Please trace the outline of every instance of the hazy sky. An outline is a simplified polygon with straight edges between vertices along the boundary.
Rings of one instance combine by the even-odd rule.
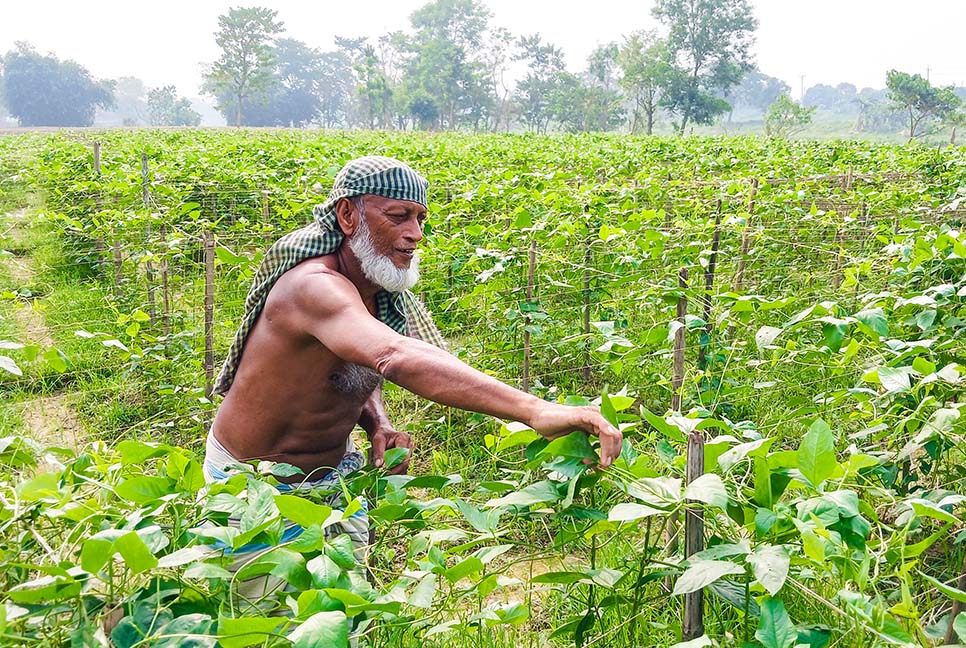
[[[392,30],[409,29],[408,16],[425,0],[364,0],[351,2],[278,0],[226,2],[219,0],[136,2],[131,0],[69,1],[36,0],[5,3],[0,13],[0,53],[8,51],[18,39],[30,42],[39,50],[78,61],[99,78],[139,77],[150,87],[175,84],[183,95],[198,96],[203,63],[216,59],[219,53],[213,38],[218,16],[232,6],[265,6],[276,9],[290,36],[324,50],[334,48],[333,36],[378,36]],[[760,23],[754,53],[763,72],[784,79],[798,97],[802,74],[806,88],[817,83],[851,82],[860,87],[884,87],[886,70],[893,68],[929,75],[933,83],[966,85],[966,48],[963,31],[966,21],[966,0],[797,0],[750,0]],[[648,0],[483,0],[494,15],[492,25],[505,27],[517,35],[538,32],[547,40],[563,48],[570,70],[582,70],[588,53],[598,44],[614,41],[634,30],[656,27]]]

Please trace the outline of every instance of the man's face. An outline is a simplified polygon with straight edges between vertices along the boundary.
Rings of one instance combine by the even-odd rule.
[[[390,292],[401,292],[412,287],[419,279],[417,246],[422,237],[422,226],[426,216],[426,209],[417,203],[368,195],[351,200],[358,215],[358,226],[347,238],[347,244],[359,263],[363,274],[374,284]]]
[[[372,195],[365,195],[362,202],[365,206],[364,213],[359,216],[365,219],[376,252],[392,261],[397,268],[404,269],[411,267],[419,242],[423,236],[423,225],[427,215],[426,208],[418,203]]]

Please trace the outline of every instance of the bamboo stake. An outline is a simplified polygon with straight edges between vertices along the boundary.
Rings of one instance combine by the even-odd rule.
[[[591,289],[590,267],[593,260],[592,239],[588,239],[585,251],[583,275],[583,295],[584,299],[583,308],[583,323],[584,347],[582,376],[585,383],[589,383],[591,376],[591,360],[589,344],[591,327],[590,323],[591,315]]]
[[[531,335],[529,329],[532,320],[529,311],[525,317],[524,341],[523,384],[523,391],[529,392],[530,388],[531,342]],[[530,246],[528,264],[527,287],[527,301],[528,305],[533,303],[534,293],[534,282],[536,261],[537,245],[536,239],[533,239]]]
[[[113,232],[112,252],[114,267],[114,283],[113,288],[114,296],[118,298],[121,296],[121,285],[123,278],[123,259],[122,255],[116,227],[114,227]]]
[[[704,635],[703,614],[703,589],[684,595],[684,607],[682,625],[682,641],[688,641]],[[685,557],[688,558],[704,549],[703,523],[703,510],[699,507],[688,507],[685,511]],[[702,430],[695,429],[689,434],[687,450],[686,478],[688,485],[702,475],[704,470],[704,439]]]
[[[102,208],[102,197],[100,187],[100,182],[102,174],[101,165],[101,144],[98,142],[93,142],[93,168],[98,184],[94,194],[95,210],[98,222],[100,221],[100,212]],[[98,273],[101,271],[101,265],[106,248],[104,237],[100,235],[95,238],[95,247],[97,254]]]
[[[954,600],[948,617],[949,623],[943,642],[946,646],[954,644],[956,638],[956,634],[954,626],[954,622],[956,618],[962,611],[964,606],[961,601]],[[966,590],[966,554],[964,554],[956,587],[961,591]]]
[[[712,329],[711,315],[712,305],[711,296],[713,291],[714,281],[720,238],[720,226],[722,215],[722,200],[717,200],[715,224],[710,258],[704,274],[705,283],[702,298],[704,320],[706,324],[704,328],[705,332],[704,339],[700,342],[698,356],[698,369],[705,370],[707,363],[707,355]]]
[[[159,229],[160,241],[164,250],[164,255],[161,260],[160,264],[160,268],[162,291],[162,329],[165,336],[170,335],[170,296],[169,287],[168,264],[166,240],[166,227],[162,224]]]
[[[206,230],[203,236],[205,276],[204,311],[204,331],[205,335],[204,350],[204,367],[206,380],[205,395],[210,400],[213,394],[214,372],[213,337],[214,286],[215,272],[214,266],[215,256],[215,242],[213,234]]]
[[[672,388],[671,411],[680,412],[682,404],[681,390],[683,385],[684,377],[685,343],[685,318],[687,310],[687,297],[685,293],[688,282],[688,272],[687,268],[680,268],[678,275],[678,283],[681,293],[678,299],[676,314],[680,325],[675,334],[674,339]]]
[[[152,326],[156,319],[156,306],[154,282],[154,271],[153,262],[149,259],[146,263],[146,275],[149,315]],[[146,153],[142,153],[141,158],[142,186],[142,193],[143,203],[149,219],[151,214],[149,182],[148,169],[148,158]],[[146,243],[150,248],[151,236],[151,230],[150,219],[145,228]]]

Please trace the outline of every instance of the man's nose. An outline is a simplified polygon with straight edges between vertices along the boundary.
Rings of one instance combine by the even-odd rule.
[[[423,229],[422,225],[417,218],[413,218],[407,223],[407,227],[403,235],[409,240],[415,243],[419,242],[423,237]]]

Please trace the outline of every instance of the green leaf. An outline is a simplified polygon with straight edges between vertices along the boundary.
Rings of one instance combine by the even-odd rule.
[[[503,497],[490,500],[483,505],[483,508],[490,508],[508,506],[512,505],[517,506],[524,506],[546,502],[558,501],[562,497],[558,490],[557,486],[552,482],[546,480],[534,483],[518,491],[509,494]]]
[[[552,441],[540,452],[540,456],[573,458],[582,459],[596,459],[596,454],[591,446],[586,434],[582,432],[573,432],[565,436],[556,439]]]
[[[665,514],[666,511],[654,508],[643,504],[633,503],[621,503],[613,507],[608,514],[608,520],[614,522],[626,522],[633,521],[659,514]]]
[[[348,648],[348,625],[345,613],[338,611],[322,611],[310,617],[288,635],[287,639],[292,642],[295,648]]]
[[[282,626],[290,622],[284,618],[274,617],[246,617],[232,618],[222,617],[218,623],[218,643],[223,648],[242,648],[255,644],[263,644],[268,636],[278,634]]]
[[[783,331],[783,329],[770,326],[763,326],[755,333],[755,342],[759,351],[761,351],[772,344]]]
[[[23,372],[14,361],[14,360],[7,356],[0,355],[0,369],[1,369],[16,376],[23,376]]]
[[[761,614],[759,627],[754,636],[766,648],[791,648],[796,642],[798,634],[787,613],[782,600],[771,597],[767,597],[761,604]]]
[[[934,586],[936,589],[947,597],[955,601],[962,603],[966,603],[966,592],[963,591],[957,588],[946,584],[920,571],[919,572],[920,576],[927,582]]]
[[[816,488],[835,472],[837,464],[834,448],[834,441],[831,429],[822,419],[818,419],[810,427],[799,447],[798,454],[798,464],[801,474]]]
[[[140,573],[155,568],[158,564],[158,560],[150,551],[147,546],[137,533],[132,531],[115,540],[114,545],[114,550],[121,554],[128,568],[135,574]]]
[[[674,586],[672,595],[680,595],[700,590],[726,575],[743,573],[744,569],[739,565],[728,561],[708,560],[690,560],[688,569],[679,577]]]
[[[758,546],[751,555],[747,556],[746,561],[751,565],[753,573],[757,581],[773,596],[781,589],[788,575],[790,564],[790,557],[788,553],[783,547],[765,544]]]
[[[875,308],[860,311],[854,315],[855,318],[878,336],[887,336],[889,333],[888,321],[882,308]]]
[[[927,517],[939,520],[943,522],[955,524],[959,522],[958,518],[938,506],[934,503],[924,499],[913,499],[906,502],[913,510],[918,517]]]
[[[966,642],[966,612],[961,612],[955,619],[953,623],[955,632],[958,635],[961,642]]]
[[[685,488],[684,495],[685,499],[700,501],[719,508],[723,510],[727,510],[728,500],[728,494],[724,484],[720,477],[715,474],[710,473],[702,475],[694,480]]]
[[[473,574],[482,572],[484,568],[482,561],[478,557],[470,556],[461,561],[452,567],[446,570],[443,574],[452,584]]]
[[[113,547],[113,542],[102,538],[89,538],[84,543],[81,550],[80,563],[82,568],[86,571],[92,574],[96,574],[107,562],[112,556],[114,552]]]
[[[351,537],[347,534],[343,533],[327,541],[324,550],[325,555],[332,559],[335,564],[344,569],[353,569],[356,565],[352,541]]]
[[[128,479],[115,486],[115,492],[120,497],[140,505],[153,502],[174,491],[174,481],[168,478],[156,476],[142,475]]]
[[[408,603],[412,606],[424,609],[430,609],[437,589],[437,575],[432,573],[424,575],[422,578],[409,596]]]
[[[305,498],[291,495],[280,494],[273,496],[276,506],[283,517],[303,527],[308,527],[314,525],[322,525],[328,520],[332,513],[332,508],[317,504]]]

